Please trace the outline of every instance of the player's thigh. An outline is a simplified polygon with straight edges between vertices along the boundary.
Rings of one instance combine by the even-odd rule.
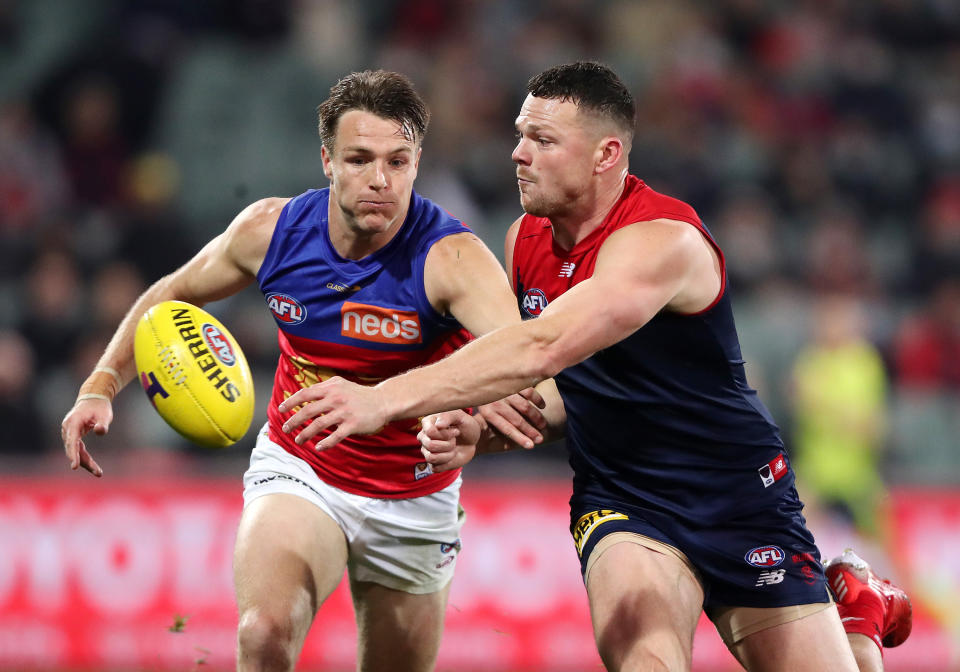
[[[450,583],[439,590],[428,593],[412,593],[393,589],[376,583],[364,581],[352,581],[351,586],[358,627],[358,646],[361,672],[426,672],[433,670],[442,637],[445,611],[450,587]]]
[[[837,612],[836,605],[832,605],[800,618],[763,629],[749,635],[729,648],[749,672],[781,672],[786,669],[795,672],[821,672],[826,669],[835,672],[857,672],[858,668],[849,645]]]
[[[277,617],[286,611],[300,620],[306,617],[308,625],[318,607],[337,586],[343,575],[347,560],[347,547],[344,535],[337,523],[317,505],[299,496],[285,493],[274,493],[257,497],[245,507],[238,530],[234,556],[234,576],[237,601],[241,616],[251,609]]]
[[[666,663],[670,670],[690,669],[693,637],[702,608],[704,592],[690,565],[676,551],[657,541],[629,532],[615,532],[603,538],[591,552],[586,578],[586,583],[597,646],[606,665],[613,670],[644,669],[653,659]]]

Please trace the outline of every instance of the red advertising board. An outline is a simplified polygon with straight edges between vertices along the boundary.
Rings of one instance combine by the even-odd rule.
[[[233,669],[236,620],[231,573],[232,544],[241,507],[240,484],[222,480],[88,480],[69,478],[0,480],[0,670],[205,671]],[[563,671],[601,669],[593,642],[585,594],[567,527],[568,482],[467,481],[462,494],[468,517],[463,533],[463,550],[452,589],[438,671]],[[960,572],[960,496],[955,492],[895,492],[893,503],[898,565],[904,567],[919,605],[914,634],[905,645],[886,654],[887,669],[938,672],[957,669]],[[297,669],[312,670],[353,670],[355,631],[349,593],[341,586],[319,613]],[[703,672],[739,669],[705,619],[697,634],[694,668]]]

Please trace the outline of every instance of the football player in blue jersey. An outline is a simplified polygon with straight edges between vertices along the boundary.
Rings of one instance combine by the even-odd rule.
[[[199,305],[229,296],[256,282],[278,325],[281,351],[266,425],[258,437],[244,481],[244,506],[235,546],[234,575],[239,614],[237,669],[244,672],[293,670],[315,615],[348,571],[359,632],[357,669],[361,672],[426,672],[435,669],[447,597],[460,543],[459,473],[433,472],[422,458],[414,416],[359,441],[346,441],[327,455],[282,433],[278,403],[303,385],[340,372],[355,379],[380,379],[426,362],[460,343],[464,328],[477,336],[521,320],[497,258],[463,224],[413,190],[429,114],[407,77],[387,71],[365,71],[340,79],[319,109],[322,165],[331,185],[290,198],[267,198],[250,205],[194,258],[147,289],[126,315],[61,425],[64,448],[71,467],[103,476],[83,437],[108,432],[114,396],[135,377],[134,332],[141,314],[160,301],[176,299]],[[529,413],[529,401],[515,397],[511,404]]]
[[[564,430],[574,476],[570,527],[580,556],[598,650],[609,671],[690,670],[695,626],[705,610],[733,655],[751,672],[849,672],[882,670],[881,647],[900,644],[909,632],[910,603],[903,592],[877,579],[862,560],[848,554],[825,569],[804,519],[788,457],[773,420],[746,381],[721,249],[690,205],[657,193],[627,171],[634,121],[634,99],[613,71],[597,63],[577,63],[549,69],[531,80],[516,125],[518,141],[513,154],[524,212],[508,231],[506,257],[517,300],[531,319],[484,336],[436,364],[419,368],[368,389],[337,378],[303,389],[280,405],[283,411],[303,405],[283,426],[302,441],[335,427],[317,446],[322,449],[351,434],[369,432],[392,419],[485,403],[554,377],[563,404],[544,386],[550,428]],[[424,451],[435,469],[463,464],[481,441],[483,450],[509,448],[504,439],[484,430],[482,417],[454,410],[424,421]]]

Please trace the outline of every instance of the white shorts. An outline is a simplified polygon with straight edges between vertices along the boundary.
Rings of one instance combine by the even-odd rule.
[[[348,570],[351,580],[374,582],[389,588],[415,594],[432,593],[445,587],[452,577],[457,557],[461,549],[460,531],[466,515],[459,505],[460,478],[436,493],[408,499],[373,498],[346,492],[323,482],[308,464],[271,441],[265,426],[260,432],[251,455],[250,466],[244,475],[244,507],[260,496],[277,493],[292,494],[313,503],[337,523],[345,535],[348,546]]]

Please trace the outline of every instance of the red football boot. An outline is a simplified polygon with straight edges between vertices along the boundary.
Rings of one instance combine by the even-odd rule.
[[[912,605],[907,594],[888,580],[878,578],[869,565],[848,548],[842,555],[828,562],[825,566],[826,579],[836,598],[841,619],[847,632],[857,632],[871,637],[881,647],[895,647],[903,643],[909,636],[912,626]]]

